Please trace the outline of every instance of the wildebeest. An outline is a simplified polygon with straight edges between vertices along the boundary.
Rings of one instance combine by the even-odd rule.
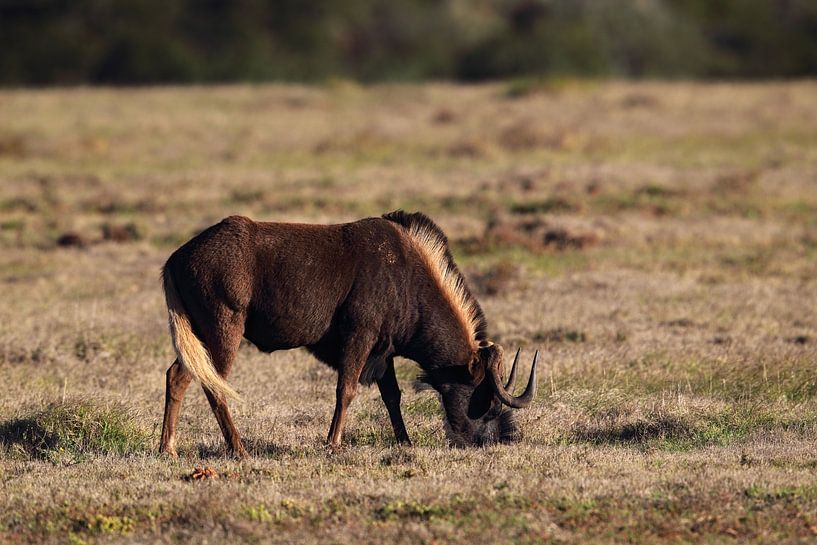
[[[175,427],[183,395],[193,378],[200,380],[231,454],[241,456],[246,453],[227,406],[227,398],[237,396],[226,380],[243,336],[263,352],[303,347],[338,372],[336,406],[327,441],[332,448],[340,445],[348,407],[359,385],[377,383],[399,443],[410,443],[400,410],[400,394],[392,358],[399,355],[417,362],[423,368],[422,380],[440,393],[450,441],[456,445],[483,445],[517,440],[519,432],[510,409],[526,407],[533,401],[536,389],[536,356],[526,389],[520,397],[511,395],[519,352],[513,363],[508,383],[503,384],[503,348],[487,339],[485,315],[454,262],[444,232],[424,214],[395,211],[380,217],[333,225],[265,223],[234,215],[205,230],[176,250],[165,264],[162,275],[176,360],[167,371],[165,410],[160,450],[175,455]]]

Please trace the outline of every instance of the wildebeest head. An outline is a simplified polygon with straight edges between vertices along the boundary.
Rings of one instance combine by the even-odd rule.
[[[523,394],[516,396],[512,395],[516,374],[519,352],[515,356],[508,381],[503,382],[503,350],[501,346],[488,342],[482,342],[467,366],[446,367],[425,375],[424,380],[440,394],[446,419],[448,439],[456,446],[483,446],[499,443],[511,443],[519,440],[521,436],[511,408],[525,408],[533,401],[536,391],[536,355],[533,360],[529,382]]]

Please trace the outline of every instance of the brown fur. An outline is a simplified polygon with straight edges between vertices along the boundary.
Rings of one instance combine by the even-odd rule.
[[[245,453],[225,400],[235,394],[226,382],[242,336],[266,352],[303,346],[338,372],[336,407],[327,441],[336,448],[340,443],[349,404],[356,395],[358,384],[377,382],[399,442],[409,442],[400,411],[400,393],[394,373],[393,357],[402,356],[417,361],[424,370],[438,378],[433,387],[458,394],[442,395],[449,422],[457,422],[464,437],[499,437],[496,401],[489,395],[474,395],[488,364],[479,343],[486,338],[486,320],[453,261],[443,232],[427,216],[398,212],[336,226],[255,222],[243,217],[229,217],[193,238],[170,256],[163,271],[172,334],[178,358],[168,371],[165,414],[161,449],[174,454],[175,428],[181,399],[192,377],[200,380],[231,451],[238,455]]]

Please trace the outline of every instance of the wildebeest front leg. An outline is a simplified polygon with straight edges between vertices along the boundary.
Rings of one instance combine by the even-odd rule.
[[[351,346],[347,347],[346,352],[338,367],[338,380],[336,392],[336,405],[335,410],[327,439],[327,443],[331,448],[336,449],[340,447],[349,405],[357,393],[358,383],[365,363],[373,345],[373,340],[358,338]]]
[[[397,442],[401,444],[412,445],[407,433],[400,408],[401,394],[395,373],[393,358],[388,358],[386,370],[382,378],[377,381],[378,387],[387,410],[391,421]]]
[[[335,410],[327,439],[327,443],[331,448],[336,449],[340,447],[347,414],[348,406],[356,395],[357,391],[357,378],[351,379],[348,374],[341,373],[339,375],[336,393],[336,405]]]
[[[192,380],[192,376],[184,368],[177,359],[167,370],[166,379],[166,399],[160,446],[160,452],[176,456],[175,441],[176,427],[181,403],[185,393]]]

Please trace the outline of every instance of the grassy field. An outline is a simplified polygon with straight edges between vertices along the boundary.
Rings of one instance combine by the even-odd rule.
[[[639,84],[524,80],[478,87],[438,85],[360,87],[340,80],[321,87],[251,86],[117,90],[0,91],[0,542],[5,543],[590,543],[814,543],[817,530],[817,84]],[[352,405],[343,451],[332,454],[323,445],[334,405],[335,374],[301,350],[266,355],[242,346],[231,382],[245,398],[233,413],[252,456],[241,462],[226,458],[220,433],[200,388],[190,388],[181,411],[178,460],[157,456],[166,369],[173,359],[159,279],[160,266],[178,244],[230,213],[277,221],[341,222],[398,208],[426,211],[449,233],[456,254],[487,313],[492,337],[508,349],[541,350],[540,394],[533,408],[518,413],[525,439],[518,445],[476,449],[448,449],[436,397],[411,387],[418,370],[410,361],[398,362],[404,412],[414,448],[398,448],[376,389],[365,389]],[[218,479],[190,479],[195,467],[212,466]]]

